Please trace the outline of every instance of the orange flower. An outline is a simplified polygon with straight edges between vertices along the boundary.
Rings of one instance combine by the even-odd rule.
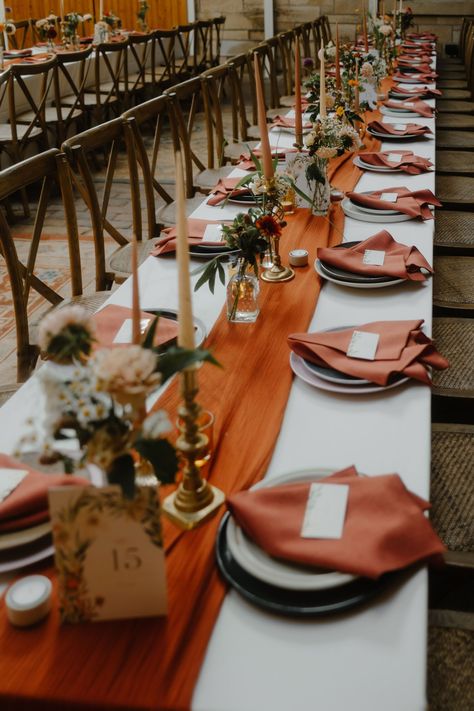
[[[265,236],[269,238],[273,236],[280,236],[282,231],[279,222],[271,215],[263,215],[262,217],[258,218],[255,224],[258,230]]]
[[[344,114],[344,108],[343,106],[339,106],[336,110],[336,115],[340,117]]]
[[[357,80],[353,79],[351,80],[349,80],[348,84],[353,87],[357,87],[359,86],[359,82]]]

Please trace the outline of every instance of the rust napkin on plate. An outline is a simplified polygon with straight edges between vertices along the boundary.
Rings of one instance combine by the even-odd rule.
[[[411,112],[416,113],[426,118],[433,118],[434,114],[434,109],[425,102],[418,99],[412,98],[414,99],[409,101],[401,100],[402,101],[390,99],[384,101],[383,105],[388,108],[397,110],[400,109],[405,109]]]
[[[408,491],[398,474],[361,477],[353,466],[316,482],[327,485],[346,484],[350,488],[342,539],[302,538],[301,533],[311,482],[296,483],[239,492],[229,498],[227,504],[236,521],[250,539],[273,557],[305,565],[358,575],[375,579],[387,572],[402,569],[417,562],[427,561],[432,557],[441,555],[445,549],[423,512],[430,508],[430,503]]]
[[[405,187],[389,187],[382,190],[374,191],[367,193],[358,193],[350,191],[345,194],[353,204],[377,210],[394,210],[408,215],[413,218],[420,218],[424,220],[433,219],[434,216],[428,205],[441,206],[441,204],[429,189],[414,191],[410,191]],[[399,195],[395,203],[380,199],[382,194],[396,193]]]
[[[376,276],[387,276],[418,281],[424,281],[427,277],[420,269],[424,269],[429,273],[434,273],[432,268],[418,249],[414,246],[408,246],[395,241],[388,231],[384,230],[349,248],[334,247],[330,248],[318,248],[317,257],[324,263],[349,272],[357,274]],[[385,251],[383,264],[379,265],[363,263],[366,250]]]
[[[215,224],[216,225],[222,224],[222,221],[214,221],[192,218],[188,219],[188,240],[190,245],[198,245],[210,247],[216,246],[223,247],[222,241],[203,241],[203,237],[207,226]],[[153,256],[162,256],[176,251],[176,243],[177,227],[165,228],[162,232],[165,236],[159,238],[150,254]]]
[[[97,342],[95,347],[122,347],[130,344],[114,343],[114,339],[122,326],[125,320],[132,318],[132,311],[130,308],[118,305],[108,305],[94,315],[93,320],[95,327]],[[155,334],[154,345],[161,346],[176,339],[178,334],[178,325],[176,320],[160,317]],[[150,326],[156,315],[145,312],[141,312],[141,319],[150,321]]]
[[[436,98],[443,95],[441,90],[429,88],[425,86],[420,87],[416,87],[416,92],[412,89],[403,88],[401,85],[394,85],[391,91],[395,92],[414,99],[429,98]]]
[[[412,151],[394,150],[393,151],[371,152],[359,152],[358,155],[361,161],[375,167],[380,167],[399,168],[404,172],[415,175],[429,170],[434,165],[429,159],[415,155]],[[392,156],[399,155],[401,160],[393,160]]]
[[[386,123],[378,120],[374,120],[368,124],[368,128],[378,133],[393,136],[403,136],[407,135],[420,136],[433,133],[429,127],[411,123],[406,124],[403,129],[396,129],[393,124]]]
[[[401,375],[416,379],[426,384],[432,384],[426,367],[443,370],[449,367],[448,361],[438,353],[431,339],[422,332],[423,319],[404,321],[378,321],[337,331],[293,334],[288,337],[289,348],[304,359],[319,365],[332,368],[346,374],[384,386],[388,384],[391,376]],[[365,360],[348,356],[347,352],[355,331],[379,334],[379,340],[374,360]]]
[[[405,65],[410,66],[421,64],[429,64],[432,59],[431,55],[423,53],[418,53],[414,55],[411,53],[405,53],[401,55],[400,54],[397,61],[399,65],[401,64]]]
[[[253,162],[249,153],[241,154],[237,167],[244,170],[255,170],[255,166]],[[276,150],[272,150],[272,159],[284,160],[287,154],[296,153],[297,149],[295,148],[284,148]],[[261,149],[255,149],[251,152],[258,158],[262,157]]]
[[[0,467],[24,470],[29,472],[20,483],[0,504],[0,532],[18,531],[44,522],[49,519],[48,498],[48,488],[55,486],[78,485],[90,485],[90,481],[82,477],[69,475],[48,474],[37,471],[18,460],[4,454],[0,454]]]
[[[438,76],[435,72],[428,71],[424,72],[414,72],[404,73],[398,70],[392,77],[395,81],[404,82],[408,79],[412,80],[414,79],[416,83],[431,83],[435,81]]]
[[[295,118],[290,118],[283,116],[278,115],[274,118],[272,122],[272,126],[294,129],[295,127]],[[306,121],[302,123],[303,130],[310,129],[312,125],[311,122]]]
[[[230,196],[235,197],[242,195],[250,195],[251,193],[248,187],[236,188],[236,186],[242,178],[240,177],[228,178],[220,179],[216,186],[211,190],[211,195],[207,201],[208,205],[214,206],[218,205]]]

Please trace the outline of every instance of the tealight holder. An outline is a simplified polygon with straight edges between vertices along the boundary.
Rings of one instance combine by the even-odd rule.
[[[163,506],[164,513],[179,527],[188,530],[194,529],[213,515],[225,500],[225,494],[218,488],[209,484],[202,476],[203,461],[207,461],[210,445],[209,438],[201,424],[202,409],[196,401],[196,396],[198,392],[197,373],[194,367],[183,371],[181,378],[183,403],[178,411],[180,426],[180,433],[176,442],[176,448],[180,459],[183,463],[182,478],[177,490],[164,499]]]

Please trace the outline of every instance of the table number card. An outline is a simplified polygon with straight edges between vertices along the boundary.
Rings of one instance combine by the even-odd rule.
[[[61,617],[63,621],[69,623],[165,615],[167,611],[165,565],[159,507],[156,489],[152,487],[141,487],[133,500],[124,499],[118,486],[102,487],[54,487],[49,490],[49,504],[52,523]]]

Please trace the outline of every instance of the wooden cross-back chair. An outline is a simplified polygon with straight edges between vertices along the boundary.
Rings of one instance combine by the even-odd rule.
[[[8,37],[9,46],[13,49],[22,49],[30,47],[35,43],[35,38],[31,19],[25,19],[13,22],[16,29],[16,32]]]
[[[316,19],[318,20],[313,21],[312,26],[313,52],[314,52],[313,57],[316,67],[320,67],[319,53],[321,46],[324,41],[324,37],[323,36],[321,18]]]
[[[196,44],[194,53],[195,59],[194,73],[199,73],[213,66],[212,57],[212,40],[213,20],[198,20],[195,35],[195,40]]]
[[[55,73],[55,97],[54,102],[56,109],[57,133],[57,143],[59,147],[68,136],[70,125],[79,124],[86,115],[89,109],[85,99],[87,86],[93,76],[93,62],[91,58],[93,47],[89,47],[73,52],[57,52],[57,65]],[[53,115],[51,121],[55,120]]]
[[[188,24],[178,25],[177,29],[175,57],[176,77],[178,82],[184,81],[195,73],[196,65],[196,57],[195,53],[196,45],[196,38],[198,22],[193,22]]]
[[[152,66],[154,38],[152,33],[144,35],[136,35],[132,34],[129,36],[130,54],[127,60],[127,77],[128,83],[126,100],[128,105],[137,100],[142,102],[146,97],[147,89],[153,85],[153,77],[147,72],[151,64]]]
[[[94,68],[94,86],[86,89],[85,98],[88,105],[93,108],[95,119],[99,123],[108,119],[111,114],[119,115],[121,111],[128,92],[127,64],[128,48],[128,40],[117,42],[108,42],[97,45],[95,49]],[[93,97],[87,100],[88,95]]]
[[[178,28],[168,30],[157,29],[153,31],[152,36],[153,38],[151,66],[146,70],[146,78],[151,84],[153,96],[161,93],[170,86],[177,82],[176,73],[176,46],[178,34]]]
[[[134,230],[140,242],[141,232],[139,224],[135,229],[132,218],[136,186],[131,180],[127,162],[124,173],[119,158],[123,152],[124,138],[122,117],[118,117],[109,121],[87,130],[64,142],[63,148],[68,160],[73,184],[80,199],[87,209],[90,217],[95,249],[96,277],[96,290],[108,289],[114,281],[119,283],[125,280],[131,273],[131,241]],[[105,241],[106,234],[119,245],[107,259]],[[100,152],[104,153],[106,158],[103,171],[98,171],[97,156]]]
[[[228,177],[233,167],[222,167],[218,165],[214,151],[206,150],[207,160],[204,155],[197,155],[195,148],[196,142],[196,132],[207,126],[208,112],[204,111],[205,101],[203,94],[203,80],[199,77],[195,77],[167,90],[164,94],[169,95],[171,119],[175,125],[182,155],[186,183],[193,185],[195,189],[207,193],[214,187],[220,178]],[[207,132],[207,148],[214,146],[212,130]]]
[[[328,16],[324,15],[319,18],[322,36],[325,46],[332,40],[332,34]]]
[[[35,327],[30,324],[29,309],[44,312],[44,307],[53,308],[65,303],[63,294],[58,293],[48,282],[47,268],[38,266],[38,260],[41,254],[41,242],[45,235],[45,220],[52,199],[57,205],[57,195],[61,195],[67,232],[69,259],[69,272],[71,280],[71,301],[81,304],[92,313],[108,295],[104,294],[82,295],[81,261],[76,216],[72,191],[65,156],[56,149],[51,149],[0,172],[0,204],[8,200],[12,204],[17,193],[28,190],[32,194],[39,195],[33,216],[29,221],[28,231],[32,231],[25,257],[19,247],[19,239],[16,242],[4,213],[0,209],[0,251],[8,272],[11,288],[12,302],[15,315],[17,347],[17,379],[21,382],[27,379],[35,366],[39,353],[34,331]],[[16,223],[22,218],[17,213]]]
[[[307,22],[299,25],[295,28],[295,35],[299,37],[300,41],[300,45],[303,58],[314,58],[314,49],[312,29],[312,22]]]
[[[252,148],[256,146],[260,138],[260,133],[257,121],[257,113],[253,57],[253,53],[245,53],[235,56],[227,61],[233,86],[232,102],[234,110],[232,111],[233,129],[232,134],[234,138],[233,144],[226,146],[226,156],[233,160],[237,160],[241,153],[237,154],[240,148],[236,143],[248,145]],[[234,136],[238,136],[237,141]]]
[[[225,16],[221,16],[213,18],[211,32],[211,62],[212,66],[219,66],[221,59],[222,35],[224,29],[224,25],[226,20]]]
[[[176,204],[162,175],[163,167],[173,165],[175,151],[181,148],[170,97],[165,94],[126,111],[122,117],[126,125],[128,138],[127,149],[130,162],[135,166],[145,198],[147,239],[151,239],[158,236],[163,226],[171,226],[176,224]],[[202,203],[202,195],[195,197],[195,189],[192,180],[187,180],[185,175],[185,208],[188,216]],[[137,223],[140,210],[136,206],[135,211]],[[137,234],[141,234],[137,225]],[[171,129],[164,132],[164,127]],[[137,196],[134,203],[137,205]]]

